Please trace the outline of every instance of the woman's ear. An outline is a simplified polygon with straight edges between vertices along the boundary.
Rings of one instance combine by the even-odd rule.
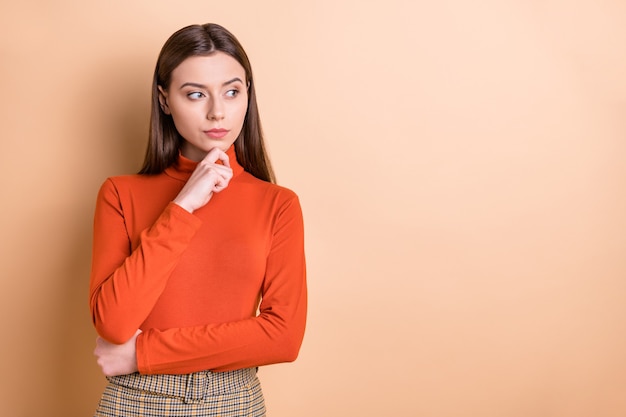
[[[167,103],[167,92],[159,85],[158,87],[159,93],[158,97],[161,109],[165,114],[170,115],[171,113],[169,107]]]

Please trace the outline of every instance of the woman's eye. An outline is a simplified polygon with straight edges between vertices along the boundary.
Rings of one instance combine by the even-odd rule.
[[[202,98],[204,95],[203,93],[199,92],[192,92],[187,95],[190,98],[195,100],[198,99]]]
[[[235,89],[227,91],[226,95],[229,97],[236,97],[238,95],[239,91]]]

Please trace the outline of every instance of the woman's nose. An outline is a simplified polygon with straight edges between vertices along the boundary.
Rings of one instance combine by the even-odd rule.
[[[211,103],[207,113],[207,119],[212,120],[220,120],[224,118],[224,107],[220,100],[213,100]]]

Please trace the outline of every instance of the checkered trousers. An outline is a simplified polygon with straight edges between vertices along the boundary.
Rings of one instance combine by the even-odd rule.
[[[256,368],[249,368],[240,370],[218,373],[206,371],[182,375],[141,375],[137,373],[107,378],[109,382],[101,398],[95,417],[265,417],[264,400]]]

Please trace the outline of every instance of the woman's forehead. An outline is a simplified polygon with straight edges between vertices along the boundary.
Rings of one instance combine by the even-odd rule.
[[[171,84],[177,84],[179,86],[185,83],[192,83],[206,85],[206,86],[221,85],[237,78],[246,83],[245,70],[237,60],[226,53],[220,52],[216,52],[207,56],[193,56],[186,59],[173,70],[171,80]]]

